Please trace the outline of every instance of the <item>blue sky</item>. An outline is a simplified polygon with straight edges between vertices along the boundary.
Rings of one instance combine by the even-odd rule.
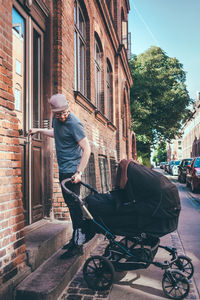
[[[186,81],[187,89],[191,98],[196,99],[196,92],[200,90],[200,0],[129,0],[131,9],[129,13],[129,30],[131,33],[132,47],[131,52],[137,55],[142,53],[152,46],[158,46],[162,48],[168,56],[175,57],[183,64],[183,68],[186,73]]]

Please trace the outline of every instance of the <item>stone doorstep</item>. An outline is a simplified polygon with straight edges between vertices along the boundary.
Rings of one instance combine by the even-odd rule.
[[[71,238],[72,232],[72,228],[71,223],[67,222],[59,221],[52,221],[46,220],[42,225],[37,227],[32,230],[28,230],[25,237],[27,260],[27,265],[30,266],[32,271],[36,269],[45,261],[57,251]]]
[[[56,300],[68,284],[79,269],[83,263],[90,254],[91,250],[93,249],[97,242],[98,236],[96,236],[84,246],[84,254],[78,257],[74,257],[66,260],[60,259],[60,255],[65,251],[60,249],[38,268],[33,272],[24,280],[17,286],[16,291],[16,300]]]
[[[25,230],[26,256],[27,254],[27,266],[22,270],[14,277],[0,287],[0,300],[8,300],[13,299],[13,292],[16,288],[17,285],[21,282],[30,274],[59,249],[71,238],[72,231],[72,227],[70,222],[64,221],[60,221],[56,220],[52,221],[48,219],[44,219],[26,227]]]

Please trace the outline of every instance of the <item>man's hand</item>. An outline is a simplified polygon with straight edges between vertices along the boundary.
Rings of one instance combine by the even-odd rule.
[[[38,128],[31,128],[28,132],[28,136],[40,133],[47,136],[52,137],[54,137],[54,129],[50,129]]]
[[[78,172],[76,172],[71,178],[72,183],[74,183],[75,184],[80,182],[81,180],[81,174]]]
[[[39,133],[39,129],[37,128],[31,128],[28,132],[28,136],[33,135]]]

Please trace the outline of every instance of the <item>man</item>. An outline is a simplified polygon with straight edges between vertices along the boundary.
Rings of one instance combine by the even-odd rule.
[[[59,169],[59,177],[60,183],[63,179],[70,178],[72,180],[68,183],[67,187],[78,195],[80,195],[80,186],[81,176],[88,162],[91,152],[88,140],[85,133],[83,126],[80,121],[69,109],[69,104],[64,95],[60,94],[55,94],[50,99],[50,104],[52,112],[54,113],[52,125],[52,129],[33,128],[29,130],[29,135],[40,133],[47,135],[47,136],[55,138],[55,142],[57,158]],[[68,195],[62,190],[64,199],[69,209],[73,227],[73,233],[71,241],[62,248],[68,250],[61,257],[63,259],[83,254],[82,246],[85,241],[85,234],[83,234],[81,229],[82,217],[82,211],[78,203],[72,197]]]

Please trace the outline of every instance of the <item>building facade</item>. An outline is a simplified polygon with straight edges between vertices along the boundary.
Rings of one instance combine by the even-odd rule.
[[[200,92],[197,92],[196,102],[195,100],[193,112],[188,120],[184,125],[182,138],[183,150],[183,158],[189,158],[191,157],[200,156]]]
[[[0,172],[1,176],[0,193],[0,281],[2,289],[26,268],[25,228],[53,214],[55,218],[63,220],[69,219],[69,214],[63,201],[58,178],[58,172],[53,139],[46,138],[39,135],[28,138],[27,133],[30,128],[35,127],[51,128],[52,117],[48,101],[52,94],[59,93],[65,94],[70,104],[71,111],[79,117],[85,128],[92,151],[89,163],[83,176],[83,180],[97,188],[101,193],[113,188],[115,180],[116,164],[123,158],[129,159],[136,157],[135,148],[135,137],[131,129],[130,104],[130,88],[133,83],[128,61],[130,53],[130,36],[128,32],[128,13],[130,9],[129,0],[56,0],[9,0],[0,2],[0,154]]]
[[[192,108],[190,117],[184,125],[182,129],[182,133],[181,137],[174,140],[170,143],[167,144],[167,156],[168,160],[178,160],[187,158],[191,158],[196,156],[200,156],[200,92],[197,92],[196,100]]]
[[[182,138],[180,138],[176,137],[178,138],[173,140],[169,143],[167,143],[167,161],[174,160],[181,160],[183,158],[182,147]]]

